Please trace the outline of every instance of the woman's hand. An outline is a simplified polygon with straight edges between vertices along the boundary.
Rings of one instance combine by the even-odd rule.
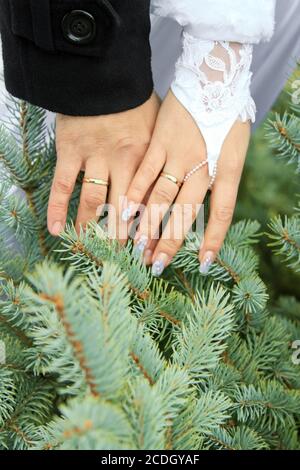
[[[130,220],[151,185],[155,184],[150,196],[135,238],[136,249],[144,254],[145,262],[152,265],[152,273],[158,277],[170,263],[182,244],[194,220],[208,190],[210,182],[207,164],[193,175],[179,188],[177,184],[160,175],[162,171],[173,176],[182,182],[186,174],[200,162],[206,160],[206,150],[205,143],[197,126],[190,115],[170,91],[160,110],[149,149],[131,184],[127,194],[127,205],[122,214],[123,220]],[[200,272],[206,274],[220,249],[232,220],[240,181],[250,137],[250,123],[236,122],[226,139],[218,165],[217,176],[213,187],[209,220],[199,254]],[[158,241],[159,226],[169,207],[175,202],[174,208],[160,239]]]
[[[140,107],[125,112],[105,116],[85,117],[76,117],[61,115],[57,115],[56,122],[56,133],[57,163],[48,208],[48,229],[52,235],[57,236],[63,229],[66,222],[68,206],[78,174],[83,169],[87,178],[99,179],[109,182],[109,200],[117,209],[120,205],[119,198],[127,192],[130,183],[148,147],[159,108],[158,98],[153,94],[151,98]],[[108,191],[107,187],[90,183],[83,183],[76,224],[76,230],[85,225],[90,221],[98,219],[99,214],[98,208],[105,204]],[[114,226],[120,218],[117,213],[108,218],[112,230],[118,230],[123,228]]]

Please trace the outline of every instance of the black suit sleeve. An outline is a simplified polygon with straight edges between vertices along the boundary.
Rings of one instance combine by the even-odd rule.
[[[149,0],[0,0],[0,23],[3,48],[4,72],[6,87],[10,93],[19,98],[52,111],[70,115],[98,115],[118,112],[139,106],[151,96],[153,85],[151,69],[151,51],[149,42],[150,26]]]

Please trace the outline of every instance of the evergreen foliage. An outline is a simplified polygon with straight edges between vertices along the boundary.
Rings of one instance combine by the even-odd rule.
[[[278,153],[276,154],[289,165],[294,164],[295,168],[296,174],[300,174],[300,105],[299,92],[291,95],[292,100],[291,111],[285,111],[281,117],[277,112],[274,120],[269,122],[267,128],[267,134],[272,145]],[[275,254],[279,255],[287,264],[289,268],[293,269],[295,273],[300,273],[300,200],[298,194],[298,201],[294,216],[274,217],[271,221],[269,225],[271,232],[269,236],[272,241],[270,244],[274,249]],[[295,80],[299,87],[300,82]]]
[[[162,280],[154,279],[141,260],[133,256],[131,244],[124,248],[110,240],[98,225],[92,224],[78,235],[72,225],[80,188],[79,177],[71,204],[67,229],[58,240],[51,237],[46,230],[46,210],[55,160],[54,132],[46,128],[44,111],[10,97],[9,120],[0,126],[0,157],[3,163],[1,174],[0,207],[0,339],[5,346],[6,358],[0,365],[0,449],[107,449],[224,450],[300,449],[299,429],[300,415],[300,366],[292,363],[293,342],[300,339],[300,308],[297,299],[282,297],[276,307],[269,305],[267,289],[259,275],[259,260],[254,248],[260,237],[260,225],[254,221],[242,221],[232,226],[222,249],[209,275],[204,277],[199,274],[197,256],[200,238],[192,233]],[[299,271],[300,221],[297,211],[293,218],[275,219],[270,223],[272,244],[293,271]],[[286,127],[286,133],[278,127],[279,116],[270,128],[272,140],[283,157],[299,165],[297,149],[300,139],[299,118],[286,116],[279,121]]]

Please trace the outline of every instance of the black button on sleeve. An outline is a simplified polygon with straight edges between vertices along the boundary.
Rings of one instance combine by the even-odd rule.
[[[13,95],[48,110],[68,115],[89,116],[116,113],[135,108],[148,100],[153,91],[153,83],[151,66],[150,27],[150,0],[0,0],[0,27],[3,50],[5,83],[8,91]]]
[[[85,11],[81,10],[74,10],[65,15],[62,21],[62,28],[64,36],[70,43],[82,45],[91,43],[95,37],[96,33],[96,25],[95,18],[89,13]]]

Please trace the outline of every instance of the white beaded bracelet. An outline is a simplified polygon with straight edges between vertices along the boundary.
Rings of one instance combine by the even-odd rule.
[[[183,180],[184,183],[188,181],[193,175],[207,164],[208,164],[208,159],[205,159],[207,160],[201,162],[201,163],[196,166],[186,174]]]
[[[214,184],[216,179],[217,173],[217,162],[216,162],[213,170],[213,174],[211,178],[209,186],[209,190],[212,190]]]
[[[186,174],[183,180],[183,183],[187,182],[195,173],[201,169],[207,164],[209,163],[209,162],[208,158],[197,165],[191,170]],[[213,172],[209,185],[209,189],[211,190],[216,179],[217,173],[217,162],[214,167]]]

